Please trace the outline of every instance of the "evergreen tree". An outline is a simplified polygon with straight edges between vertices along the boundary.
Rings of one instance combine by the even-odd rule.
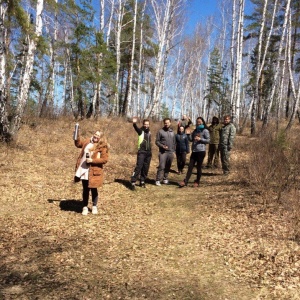
[[[230,107],[230,103],[228,97],[228,80],[225,75],[226,65],[224,68],[221,64],[221,60],[220,55],[218,48],[214,48],[211,53],[210,60],[210,66],[208,70],[208,84],[206,96],[207,100],[207,108],[208,110],[207,115],[208,119],[211,112],[216,109],[219,115],[223,115],[224,113],[229,111]]]

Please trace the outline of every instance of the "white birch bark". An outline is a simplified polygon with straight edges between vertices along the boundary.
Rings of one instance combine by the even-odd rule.
[[[115,37],[116,57],[116,74],[115,85],[116,93],[114,99],[113,107],[112,111],[114,115],[118,114],[120,109],[119,98],[119,84],[121,60],[121,41],[122,23],[124,15],[124,5],[126,4],[126,0],[125,1],[121,0],[118,0],[117,16],[117,20],[115,32]]]
[[[280,72],[281,59],[284,43],[286,36],[287,25],[289,17],[290,6],[291,0],[287,0],[286,9],[284,17],[284,22],[282,28],[282,33],[279,46],[278,55],[278,59],[275,71],[272,88],[271,90],[270,97],[269,97],[263,121],[263,127],[267,126],[269,120],[269,116],[273,102],[276,89],[278,81],[278,77]]]
[[[142,11],[140,33],[140,42],[139,59],[138,72],[137,76],[138,80],[137,85],[137,99],[136,104],[137,110],[137,114],[140,118],[141,114],[141,104],[140,106],[141,98],[141,82],[142,70],[143,50],[144,29],[144,22],[145,10],[147,1],[145,0],[144,3],[144,5]]]
[[[111,0],[110,13],[109,19],[108,22],[108,26],[106,36],[106,45],[109,46],[110,40],[111,30],[112,26],[112,22],[115,9],[114,10],[115,4],[115,0]]]
[[[240,0],[239,3],[239,15],[238,30],[238,34],[237,41],[238,39],[237,48],[237,54],[236,73],[235,88],[236,96],[235,100],[233,103],[234,107],[233,112],[233,119],[236,125],[238,131],[239,129],[240,113],[241,91],[241,79],[242,75],[241,72],[242,68],[243,48],[243,43],[244,21],[244,14],[245,0]]]
[[[4,23],[5,23],[5,19],[7,8],[7,6],[3,3],[1,3],[0,6],[0,91],[3,97],[5,93],[4,88],[5,90],[6,80],[6,52],[5,47],[6,33],[6,29]]]
[[[99,5],[100,3],[100,32],[104,32],[105,22],[105,0],[100,0]]]
[[[56,76],[56,59],[55,46],[57,39],[57,29],[58,25],[57,18],[57,13],[55,9],[54,18],[54,28],[53,37],[49,45],[49,51],[50,55],[49,59],[50,63],[50,72],[48,80],[48,86],[40,115],[42,115],[47,111],[53,113],[54,103],[54,87]],[[56,5],[57,4],[57,0],[55,0]]]
[[[291,61],[292,63],[291,52],[291,47],[292,41],[291,43],[292,38],[291,34],[292,30],[291,18],[291,12],[289,16],[288,34],[287,53],[288,57],[287,61],[289,74],[294,102],[291,115],[288,123],[285,130],[287,131],[291,129],[293,124],[294,123],[297,110],[299,108],[300,98],[300,82],[298,79],[298,89],[297,93],[296,90],[292,68]]]
[[[136,33],[137,13],[137,0],[135,0],[134,10],[133,27],[132,45],[131,58],[130,68],[129,77],[127,80],[129,80],[129,88],[127,102],[127,109],[126,107],[127,116],[131,114],[133,105],[132,104],[132,85],[133,79],[134,65],[135,59],[134,61],[135,53],[136,37]]]
[[[100,111],[96,111],[96,106],[97,100],[100,102],[101,96],[101,85],[102,85],[101,81],[95,84],[94,88],[94,92],[92,102],[92,116],[96,118]],[[100,18],[100,23],[99,32],[102,33],[104,39],[105,18],[105,1],[103,0],[99,0],[100,8],[100,15],[99,20]],[[96,71],[99,77],[101,78],[102,72],[101,65],[103,57],[103,55],[104,54],[100,53],[96,55],[97,65],[97,71]],[[99,104],[99,109],[100,107],[100,103]]]
[[[33,67],[37,39],[41,36],[42,30],[42,13],[44,2],[43,0],[37,0],[36,9],[35,35],[35,37],[30,37],[29,34],[26,38],[28,45],[28,51],[26,57],[24,71],[22,75],[21,82],[19,88],[17,100],[18,104],[17,103],[16,111],[14,119],[11,130],[12,134],[14,134],[18,131],[27,101],[30,83]]]
[[[69,98],[69,100],[71,108],[72,114],[73,112],[74,117],[77,117],[78,112],[77,112],[75,103],[74,98],[74,92],[73,77],[71,65],[70,51],[69,48],[66,48],[65,53],[65,66],[66,70],[65,75],[65,102],[68,94]],[[69,31],[65,30],[64,41],[66,45],[68,44],[69,40],[68,36],[68,32]],[[67,90],[68,88],[68,92],[67,94]]]
[[[225,48],[226,44],[227,32],[227,28],[228,22],[227,20],[229,16],[228,15],[228,1],[223,1],[225,0],[221,1],[220,2],[220,11],[222,23],[222,27],[220,35],[220,56],[222,64],[224,64]]]
[[[175,108],[177,103],[178,91],[179,91],[182,79],[182,75],[184,72],[184,70],[181,74],[180,66],[180,62],[182,59],[182,50],[183,49],[179,48],[178,55],[176,56],[176,60],[174,66],[174,73],[173,75],[175,80],[174,87],[175,87],[174,91],[172,104],[171,111],[171,118],[174,119],[175,117]],[[183,112],[183,105],[180,105],[181,109],[180,113],[182,116]],[[184,68],[186,64],[187,63],[184,63]]]
[[[6,39],[6,35],[5,20],[7,9],[7,5],[1,2],[0,7],[0,129],[0,140],[4,139],[5,141],[8,137],[9,131],[9,123],[7,115],[6,96],[6,83],[7,85],[6,78],[6,48],[5,50],[6,45],[5,41]]]
[[[231,44],[230,48],[231,58],[231,74],[232,82],[231,84],[232,88],[231,93],[231,97],[230,104],[232,105],[234,101],[235,89],[236,85],[235,84],[236,75],[235,74],[235,63],[236,43],[236,0],[233,0],[232,9],[232,24],[231,29],[232,27],[231,38]]]
[[[162,74],[163,62],[163,55],[165,50],[166,44],[166,36],[168,28],[170,16],[171,4],[171,0],[167,0],[166,5],[163,9],[161,6],[161,2],[154,0],[150,0],[153,8],[155,18],[155,22],[157,30],[159,47],[157,56],[156,60],[155,71],[155,77],[153,89],[152,94],[153,95],[152,100],[152,108],[151,108],[148,116],[153,115],[153,111],[157,111],[160,98],[158,98],[162,77],[161,79]]]
[[[259,100],[260,95],[259,94],[259,84],[261,75],[265,65],[265,60],[269,49],[270,39],[272,35],[274,28],[274,22],[277,9],[278,0],[275,0],[272,16],[271,23],[267,37],[267,39],[263,42],[263,36],[265,29],[268,0],[265,0],[262,17],[262,22],[261,22],[259,38],[258,43],[258,55],[257,59],[256,78],[254,90],[254,95],[249,106],[248,114],[252,113],[251,114],[251,134],[255,134],[256,130],[256,114],[257,104]],[[264,42],[264,52],[262,55],[262,45]]]
[[[158,53],[156,58],[155,71],[155,76],[152,93],[152,100],[150,106],[148,110],[148,116],[153,116],[155,113],[158,114],[162,95],[164,90],[165,72],[166,68],[170,49],[172,41],[175,36],[179,32],[176,32],[176,27],[174,23],[176,17],[181,13],[181,9],[186,1],[184,0],[166,0],[165,4],[158,0],[150,0],[153,9],[154,15],[154,20],[156,28],[158,41]]]

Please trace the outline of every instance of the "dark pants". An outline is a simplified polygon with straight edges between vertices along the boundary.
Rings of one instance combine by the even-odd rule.
[[[174,152],[167,151],[163,153],[159,153],[159,164],[157,173],[156,177],[156,181],[160,181],[163,179],[167,179],[168,177],[174,156]]]
[[[208,159],[207,166],[211,167],[213,163],[214,167],[219,167],[219,148],[218,144],[209,144],[208,155]]]
[[[179,172],[183,172],[182,171],[185,165],[186,161],[186,152],[176,152],[177,162],[177,167]]]
[[[136,182],[139,176],[140,176],[140,181],[143,182],[144,182],[147,177],[149,169],[152,156],[152,153],[149,151],[138,151],[137,158],[136,166],[134,170],[133,174],[131,178],[131,182],[134,183]]]
[[[230,169],[230,151],[228,151],[227,147],[220,147],[221,160],[223,172],[225,173],[229,173]]]
[[[193,169],[196,163],[197,163],[197,176],[195,182],[199,183],[202,173],[202,165],[206,152],[204,151],[200,152],[192,152],[191,157],[190,155],[190,160],[187,173],[186,175],[185,182],[187,184],[192,174]]]
[[[83,202],[83,206],[88,206],[89,194],[89,193],[91,189],[92,196],[92,200],[93,206],[97,206],[98,200],[98,192],[97,188],[89,188],[88,185],[88,180],[82,180],[82,184],[83,190],[82,194]]]

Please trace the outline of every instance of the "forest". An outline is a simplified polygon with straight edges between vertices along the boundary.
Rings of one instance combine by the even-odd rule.
[[[219,0],[217,13],[196,24],[192,31],[187,32],[186,27],[188,20],[188,0],[82,0],[75,1],[71,0],[2,0],[0,6],[0,134],[2,142],[13,140],[21,127],[25,114],[39,118],[55,118],[59,116],[72,116],[76,119],[84,119],[114,116],[128,118],[135,116],[159,120],[167,116],[175,120],[183,114],[189,115],[193,120],[200,115],[209,121],[213,115],[230,114],[240,133],[249,123],[252,135],[266,128],[271,121],[279,125],[284,119],[286,132],[300,117],[299,111],[300,89],[299,77],[300,67],[299,42],[300,6],[299,0],[251,0],[251,10],[245,10],[246,0]]]
[[[0,241],[0,299],[94,299],[263,300],[300,300],[300,188],[299,179],[300,151],[299,135],[300,119],[300,0],[219,0],[215,14],[199,19],[192,30],[189,21],[191,0],[0,0],[0,7]],[[168,185],[155,186],[158,161],[158,148],[153,144],[153,156],[145,188],[130,189],[130,178],[136,162],[137,137],[132,125],[133,117],[137,117],[139,126],[145,118],[149,119],[153,137],[161,127],[161,119],[171,117],[173,129],[177,127],[177,120],[186,114],[194,121],[201,115],[209,124],[213,116],[230,115],[238,131],[231,157],[232,172],[226,177],[219,168],[203,169],[200,186],[178,188],[185,175],[176,173],[174,160]],[[81,216],[82,187],[74,181],[74,166],[79,153],[73,142],[74,124],[80,122],[80,134],[88,139],[99,128],[107,137],[110,145],[109,160],[104,169],[105,181],[99,195],[99,215]]]

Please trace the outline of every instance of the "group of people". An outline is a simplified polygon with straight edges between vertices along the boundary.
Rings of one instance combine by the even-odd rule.
[[[184,115],[178,124],[177,135],[171,127],[171,120],[166,117],[163,121],[164,127],[157,132],[155,143],[159,150],[159,164],[157,170],[155,185],[160,186],[169,183],[168,176],[176,153],[178,174],[183,174],[183,170],[186,163],[187,154],[191,152],[187,173],[183,181],[179,182],[179,187],[184,187],[188,185],[194,167],[197,166],[197,175],[194,181],[194,187],[198,187],[201,179],[203,162],[206,155],[206,144],[209,144],[208,155],[208,160],[206,168],[219,167],[219,158],[220,156],[224,175],[229,174],[230,168],[230,152],[233,146],[236,130],[229,115],[225,115],[223,124],[220,125],[218,117],[213,117],[212,124],[208,127],[205,121],[202,117],[198,117],[196,121],[196,127],[192,132],[189,125],[193,124],[188,116]],[[133,118],[133,126],[138,135],[138,145],[137,162],[131,180],[131,187],[134,191],[138,179],[140,178],[140,186],[145,188],[145,183],[148,173],[152,156],[151,147],[151,139],[150,124],[149,120],[143,120],[143,126],[138,129],[137,122],[137,118]],[[191,148],[189,144],[191,141]]]
[[[168,176],[176,153],[178,174],[182,174],[186,163],[187,154],[191,152],[190,158],[186,175],[183,181],[179,182],[179,187],[184,187],[188,185],[194,167],[197,166],[197,174],[194,183],[194,187],[198,187],[201,179],[203,162],[206,154],[206,145],[209,144],[207,168],[218,167],[219,161],[219,152],[221,159],[222,167],[224,174],[228,174],[230,170],[229,159],[235,136],[236,131],[234,126],[231,122],[230,116],[225,116],[223,124],[220,125],[218,117],[213,117],[212,124],[208,127],[202,116],[196,119],[195,129],[192,131],[190,126],[192,122],[185,114],[178,123],[177,134],[172,130],[170,117],[163,120],[164,126],[157,132],[155,143],[159,150],[159,163],[155,183],[157,187],[169,183]],[[98,192],[97,188],[102,186],[104,177],[103,174],[103,165],[107,163],[108,159],[109,145],[102,131],[96,131],[91,138],[83,139],[80,135],[78,130],[78,135],[74,136],[75,147],[82,148],[76,163],[74,182],[82,181],[82,194],[83,204],[82,215],[87,215],[90,211],[88,207],[89,195],[91,191],[92,199],[92,214],[97,214]],[[138,149],[136,166],[131,177],[131,187],[134,191],[138,179],[141,187],[145,187],[145,181],[147,177],[152,157],[150,123],[148,119],[143,120],[143,125],[139,128],[137,125],[137,118],[132,118],[133,126],[138,135]]]

